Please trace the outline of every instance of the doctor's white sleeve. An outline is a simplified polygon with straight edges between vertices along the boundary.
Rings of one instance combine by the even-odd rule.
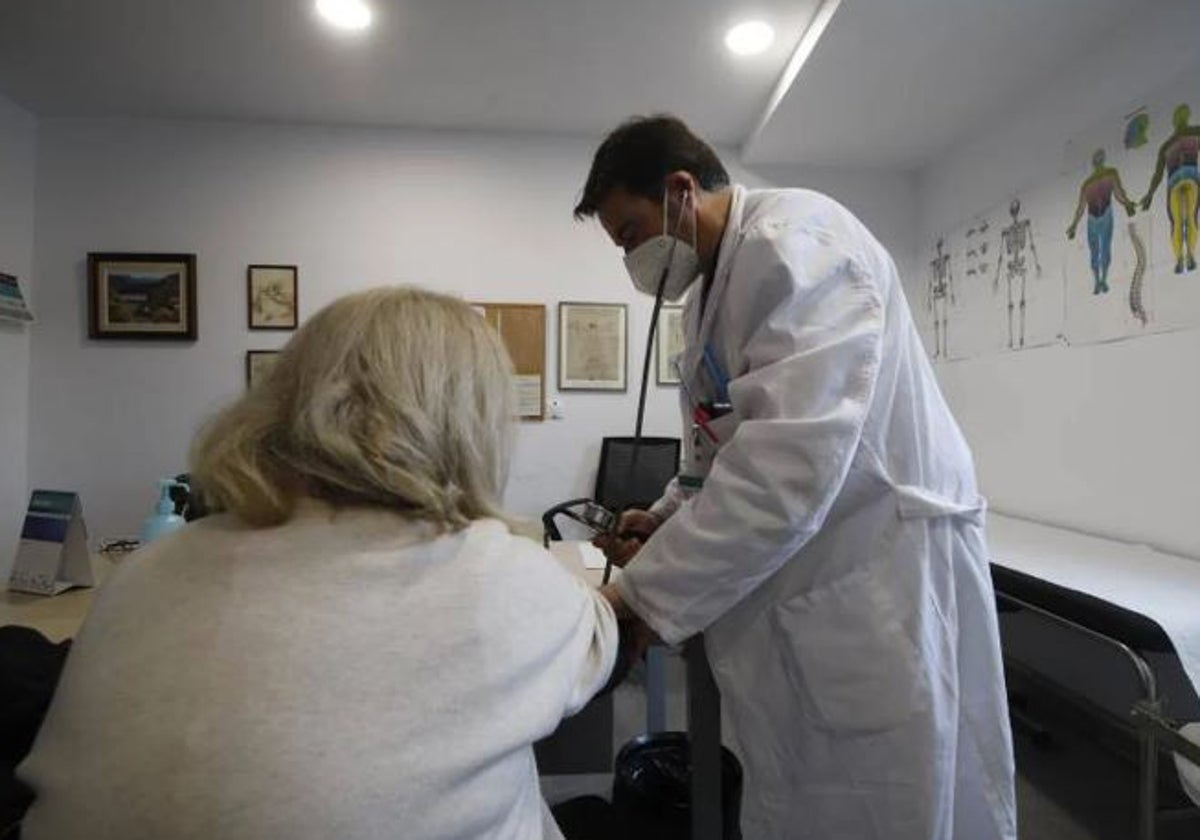
[[[649,508],[649,512],[655,516],[661,521],[668,519],[679,509],[685,497],[684,493],[679,483],[677,476],[669,482],[664,490],[662,497]]]
[[[818,531],[843,484],[860,439],[879,368],[883,326],[883,305],[879,288],[857,260],[815,234],[794,231],[785,238],[762,237],[745,242],[736,260],[727,293],[753,295],[742,355],[744,371],[728,384],[738,423],[730,439],[720,448],[701,490],[664,522],[615,584],[623,598],[667,643],[676,643],[706,628],[773,574]]]

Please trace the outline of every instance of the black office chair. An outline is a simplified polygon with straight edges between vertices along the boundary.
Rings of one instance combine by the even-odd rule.
[[[634,437],[605,437],[602,441],[600,460],[592,498],[577,498],[557,504],[542,515],[545,543],[563,538],[554,520],[561,515],[589,525],[582,512],[588,502],[594,502],[616,514],[631,508],[647,508],[660,498],[667,484],[678,473],[680,454],[680,439],[665,437],[641,437],[635,466],[633,458]]]

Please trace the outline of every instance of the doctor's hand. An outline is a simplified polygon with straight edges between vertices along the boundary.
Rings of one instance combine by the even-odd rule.
[[[613,532],[598,535],[592,540],[592,544],[601,550],[612,564],[622,568],[632,559],[661,523],[658,517],[646,511],[631,509],[622,513]]]

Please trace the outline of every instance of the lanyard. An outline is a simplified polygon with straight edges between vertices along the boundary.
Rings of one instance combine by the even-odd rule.
[[[716,394],[715,405],[729,405],[728,385],[730,380],[717,360],[711,342],[706,342],[703,351],[703,362],[715,387]]]
[[[728,413],[732,409],[727,401],[719,400],[709,403],[699,402],[688,386],[677,358],[673,363],[685,396],[692,408],[692,418],[695,423],[713,443],[720,443],[719,438],[710,425],[711,421]],[[722,376],[718,389],[719,393],[727,392],[727,380]]]

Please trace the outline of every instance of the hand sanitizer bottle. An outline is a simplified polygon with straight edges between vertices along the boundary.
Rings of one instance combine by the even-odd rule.
[[[174,514],[174,503],[170,495],[170,489],[178,483],[168,479],[159,480],[160,496],[156,506],[156,512],[144,520],[140,536],[141,545],[145,545],[159,537],[183,527],[186,523],[184,517]]]

